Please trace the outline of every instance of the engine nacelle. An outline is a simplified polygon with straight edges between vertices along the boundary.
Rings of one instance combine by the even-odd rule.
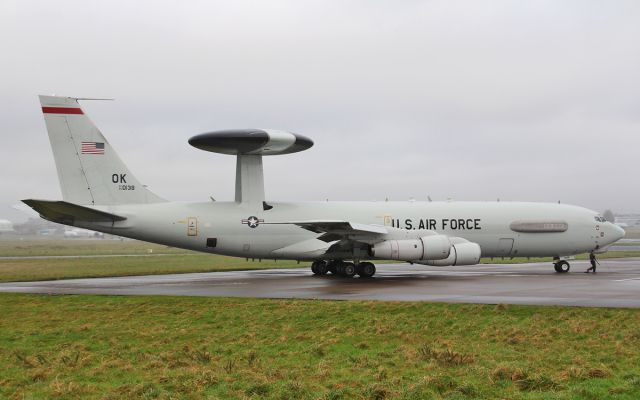
[[[374,244],[371,250],[372,257],[383,259],[407,261],[420,260],[436,260],[447,259],[453,246],[446,235],[432,235],[415,239],[393,240],[388,240]]]
[[[452,244],[450,253],[448,257],[444,259],[431,259],[424,261],[419,261],[420,264],[435,266],[446,266],[469,265],[474,265],[479,263],[481,256],[481,248],[477,243],[467,242],[462,243]]]

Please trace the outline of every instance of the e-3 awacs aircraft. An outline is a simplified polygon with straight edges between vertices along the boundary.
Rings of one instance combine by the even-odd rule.
[[[475,265],[481,257],[552,256],[556,272],[567,272],[571,266],[566,260],[579,253],[601,250],[624,236],[624,231],[595,212],[581,207],[552,203],[506,202],[278,202],[265,199],[264,192],[262,157],[304,151],[314,144],[304,136],[282,131],[263,129],[224,130],[194,136],[188,142],[198,149],[237,156],[235,202],[210,201],[189,203],[170,202],[149,191],[128,169],[102,134],[81,109],[77,98],[39,96],[54,156],[64,201],[23,200],[44,218],[59,223],[156,243],[204,252],[256,259],[280,259],[312,261],[312,272],[319,275],[330,273],[345,276],[372,277],[376,271],[372,260],[396,260],[435,266]]]

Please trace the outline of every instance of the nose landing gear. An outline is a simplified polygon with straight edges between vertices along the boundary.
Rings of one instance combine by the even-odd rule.
[[[563,260],[557,260],[554,264],[554,268],[556,272],[561,273],[567,273],[570,269],[570,265],[567,261]]]
[[[311,271],[316,275],[325,275],[330,272],[335,275],[346,277],[353,277],[357,274],[362,278],[370,278],[375,274],[376,268],[374,264],[369,262],[361,262],[357,264],[340,260],[332,260],[328,262],[323,260],[315,260],[311,266]]]

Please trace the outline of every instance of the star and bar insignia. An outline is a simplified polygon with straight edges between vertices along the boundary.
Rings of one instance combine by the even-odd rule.
[[[264,222],[264,220],[262,219],[258,219],[258,218],[254,216],[250,216],[249,218],[245,219],[242,220],[242,224],[246,224],[251,228],[255,228],[259,226],[259,224]]]

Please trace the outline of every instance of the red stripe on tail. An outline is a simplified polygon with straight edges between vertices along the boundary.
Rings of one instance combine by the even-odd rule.
[[[43,113],[66,114],[83,114],[83,113],[82,109],[78,108],[53,107],[42,107],[42,109]]]

